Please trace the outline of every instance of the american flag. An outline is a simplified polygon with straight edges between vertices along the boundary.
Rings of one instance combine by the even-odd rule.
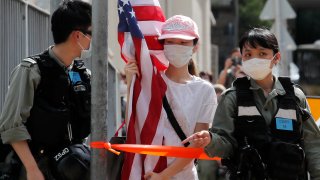
[[[157,39],[160,33],[161,27],[165,19],[158,0],[118,0],[119,25],[118,26],[118,40],[121,47],[121,56],[126,62],[131,61],[135,61],[139,68],[140,76],[133,79],[131,86],[128,112],[127,144],[149,144],[159,145],[163,144],[163,124],[160,120],[162,109],[162,99],[165,93],[167,87],[159,72],[167,67],[168,63],[165,59],[163,53],[163,46],[159,43]],[[143,179],[143,176],[147,171],[160,172],[167,167],[167,161],[165,157],[160,157],[126,153],[125,160],[122,170],[122,180],[135,179]]]

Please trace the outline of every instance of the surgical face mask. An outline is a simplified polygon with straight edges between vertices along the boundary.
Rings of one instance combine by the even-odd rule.
[[[78,40],[78,44],[82,50],[81,49],[81,54],[79,59],[83,60],[85,59],[89,59],[91,56],[91,50],[92,46],[91,41],[86,35],[84,35],[86,38],[90,40],[90,42],[89,49],[84,49],[83,47],[79,42]]]
[[[170,64],[171,64],[177,68],[183,67],[185,65],[191,60],[193,52],[193,46],[174,45],[164,45],[164,54],[168,60]]]
[[[267,75],[271,73],[272,69],[273,68],[270,68],[272,61],[274,58],[274,56],[271,60],[269,59],[253,58],[242,62],[242,69],[245,74],[249,76],[255,80],[262,80],[267,77]]]

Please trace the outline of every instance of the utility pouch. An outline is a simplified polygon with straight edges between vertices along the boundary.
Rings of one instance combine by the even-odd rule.
[[[51,159],[51,164],[53,171],[54,176],[58,179],[61,180],[89,180],[90,178],[90,151],[88,147],[86,145],[82,144],[74,144],[64,148],[57,152],[52,154]]]
[[[249,145],[243,146],[240,150],[239,164],[238,165],[236,174],[238,179],[248,179],[265,180],[266,178],[265,164],[263,162],[260,155],[257,150]]]
[[[301,146],[298,144],[294,144],[282,142],[272,142],[271,144],[270,142],[270,147],[268,161],[269,159],[268,166],[268,175],[273,179],[284,179],[282,180],[297,179],[302,172],[303,173],[305,161],[305,153]]]

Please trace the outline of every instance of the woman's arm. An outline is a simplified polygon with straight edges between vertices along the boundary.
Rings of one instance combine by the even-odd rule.
[[[232,66],[232,62],[231,58],[227,58],[229,59],[226,59],[225,63],[224,68],[219,75],[219,76],[216,82],[218,84],[220,84],[227,85],[225,84],[227,79],[227,75],[228,69]]]
[[[14,150],[17,154],[22,162],[26,170],[27,174],[27,179],[30,180],[44,180],[44,177],[39,168],[31,152],[27,142],[25,141],[18,141],[11,143],[11,144]]]

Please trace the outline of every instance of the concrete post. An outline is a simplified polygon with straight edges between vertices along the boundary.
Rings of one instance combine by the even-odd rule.
[[[94,0],[92,5],[92,25],[93,29],[92,44],[92,79],[91,120],[91,141],[108,141],[107,133],[108,117],[108,105],[107,101],[108,97],[108,40],[108,1],[104,0]],[[108,175],[106,169],[107,165],[107,161],[106,150],[102,149],[92,149],[91,154],[91,179],[96,180],[108,179]]]

